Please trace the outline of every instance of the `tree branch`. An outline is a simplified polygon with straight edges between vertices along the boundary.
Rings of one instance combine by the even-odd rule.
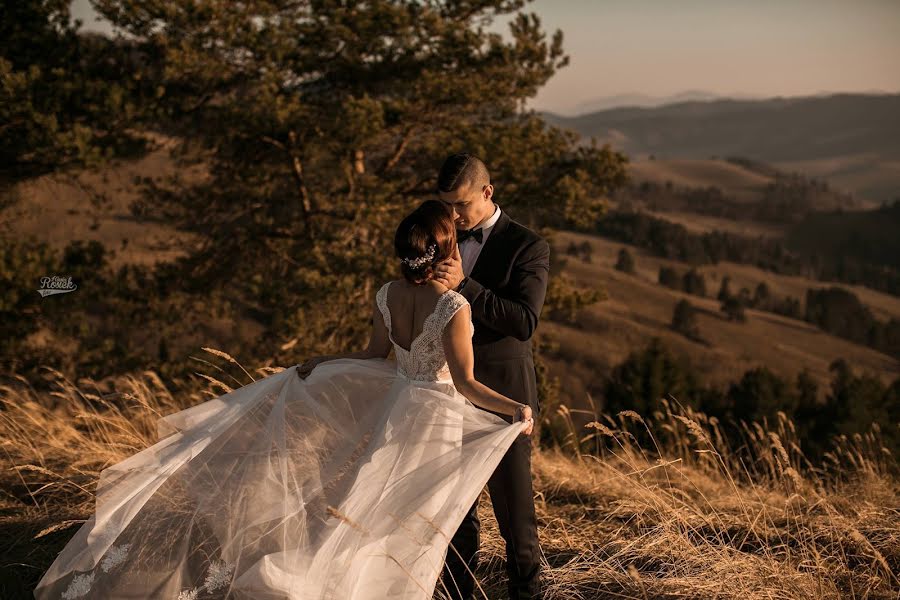
[[[380,170],[380,174],[384,174],[395,166],[399,161],[406,149],[415,131],[415,126],[409,126],[404,133],[398,143],[393,153]]]

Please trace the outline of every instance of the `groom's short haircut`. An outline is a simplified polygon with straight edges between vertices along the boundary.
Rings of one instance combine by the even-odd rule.
[[[450,156],[444,161],[438,176],[438,191],[443,192],[453,192],[461,188],[472,185],[480,188],[490,183],[490,175],[484,163],[477,157],[468,153],[458,153]]]

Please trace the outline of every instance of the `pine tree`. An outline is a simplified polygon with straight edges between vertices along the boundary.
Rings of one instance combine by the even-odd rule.
[[[732,296],[730,288],[730,277],[726,275],[723,277],[719,291],[717,295],[717,299],[722,302],[723,302]]]
[[[696,340],[700,339],[699,327],[695,307],[688,301],[682,298],[675,306],[671,325],[672,329],[682,334],[690,339]]]
[[[761,282],[756,286],[753,297],[752,304],[755,308],[763,308],[769,306],[769,302],[772,297],[769,287],[765,282]]]
[[[583,262],[588,263],[592,263],[593,246],[587,241],[583,241],[579,248],[581,258]]]
[[[684,274],[682,278],[682,289],[687,293],[699,296],[706,296],[706,284],[705,277],[694,268],[692,268]]]
[[[631,254],[627,248],[621,248],[618,253],[617,261],[615,265],[616,270],[630,274],[635,274],[635,261]]]
[[[75,166],[95,166],[113,157],[128,155],[143,147],[144,141],[130,129],[139,115],[149,108],[145,85],[135,76],[133,45],[128,40],[110,40],[98,34],[78,34],[80,22],[70,19],[70,1],[64,0],[5,2],[0,27],[0,132],[0,174],[15,181]]]
[[[722,302],[720,310],[725,313],[729,321],[744,322],[746,321],[746,316],[744,304],[739,297],[731,296]]]
[[[759,367],[750,370],[745,373],[739,382],[731,385],[728,394],[732,411],[732,416],[735,420],[748,422],[775,418],[777,411],[783,411],[789,416],[793,414],[797,404],[797,397],[792,393],[789,384],[766,367]]]
[[[211,178],[173,191],[148,186],[148,217],[163,216],[202,238],[199,250],[182,262],[186,292],[225,290],[236,304],[263,308],[265,323],[276,331],[303,330],[305,338],[280,360],[355,344],[366,332],[373,283],[396,276],[390,240],[399,217],[435,192],[437,170],[448,153],[468,150],[486,161],[502,209],[531,226],[591,226],[604,209],[603,198],[625,182],[625,157],[606,146],[580,144],[576,134],[550,126],[523,106],[567,61],[560,31],[547,35],[536,15],[520,11],[523,3],[517,0],[466,0],[434,3],[376,0],[360,4],[336,0],[284,2],[257,0],[192,4],[188,10],[143,0],[96,0],[97,11],[132,40],[146,61],[137,74],[154,84],[156,100],[168,131],[186,136],[195,147],[207,149]],[[489,30],[492,20],[509,18],[508,38]],[[328,311],[320,310],[323,288],[340,300]]]
[[[614,368],[604,389],[605,405],[603,410],[611,414],[624,410],[633,410],[641,414],[649,414],[659,408],[659,400],[670,395],[687,405],[697,406],[698,399],[701,395],[697,374],[683,357],[672,353],[658,338],[654,338],[645,349],[635,351],[621,364]]]
[[[675,290],[681,290],[682,279],[677,270],[671,267],[664,266],[660,268],[658,275],[658,281],[660,284]]]

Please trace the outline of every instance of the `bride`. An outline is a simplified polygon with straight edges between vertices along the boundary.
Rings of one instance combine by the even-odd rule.
[[[431,599],[452,536],[510,445],[520,435],[532,434],[531,408],[496,392],[473,379],[472,314],[463,296],[432,279],[434,267],[458,253],[452,210],[440,201],[428,200],[401,221],[394,239],[403,279],[386,283],[376,293],[371,337],[366,351],[314,358],[203,403],[158,419],[158,443],[100,472],[94,512],[59,554],[34,591],[35,598],[158,598],[188,600],[212,598],[334,600]],[[393,347],[396,362],[386,360]]]

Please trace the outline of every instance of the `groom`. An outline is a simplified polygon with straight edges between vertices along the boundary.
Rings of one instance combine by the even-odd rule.
[[[435,279],[462,294],[470,302],[475,330],[473,341],[475,378],[500,393],[531,406],[536,421],[539,410],[535,372],[530,340],[536,328],[546,294],[549,269],[549,245],[542,237],[509,217],[492,199],[494,190],[486,167],[480,159],[469,154],[455,154],[445,160],[438,177],[438,193],[441,200],[452,207],[457,228],[460,260],[451,259],[436,268]],[[509,596],[511,600],[540,598],[540,550],[537,532],[531,473],[532,436],[519,435],[488,482],[492,506],[506,547]],[[471,600],[473,596],[480,526],[476,500],[451,541],[443,573],[443,582],[453,599]]]

